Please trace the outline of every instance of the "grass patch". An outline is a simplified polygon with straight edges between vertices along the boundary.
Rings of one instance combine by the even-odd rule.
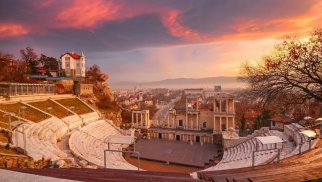
[[[8,143],[9,141],[8,137],[6,135],[3,131],[0,131],[0,142],[4,143]]]
[[[44,101],[28,103],[29,104],[48,113],[49,113],[54,116],[61,119],[62,118],[66,117],[72,114],[72,113],[67,110],[54,102],[50,100],[45,100],[47,101]],[[47,109],[50,107],[51,107],[51,109]]]
[[[68,108],[77,114],[80,115],[93,112],[92,110],[79,100],[76,98],[68,98],[70,99],[66,99],[56,100],[56,101]]]
[[[9,116],[5,115],[5,113],[1,112],[0,113],[0,128],[4,128],[9,130],[10,129],[9,126]],[[11,117],[11,121],[15,121],[19,119],[15,117]]]
[[[24,105],[20,103],[16,103],[12,104],[0,104],[0,109],[6,111],[6,112],[10,112],[14,113],[19,116],[21,117],[37,123],[49,117],[49,116],[43,113],[38,111],[38,110],[32,108]],[[24,112],[22,108],[22,107],[25,107]]]

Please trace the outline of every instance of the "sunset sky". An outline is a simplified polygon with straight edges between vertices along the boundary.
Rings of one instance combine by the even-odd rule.
[[[83,51],[87,57],[88,65],[97,64],[109,74],[111,82],[122,81],[151,81],[169,78],[187,77],[234,76],[238,75],[241,63],[248,61],[255,61],[272,50],[275,44],[279,42],[287,35],[303,36],[317,28],[322,28],[322,1],[318,0],[42,0],[0,0],[0,51],[13,54],[19,58],[19,49],[29,46],[35,49],[39,53],[58,58],[64,52],[72,51],[80,53]]]

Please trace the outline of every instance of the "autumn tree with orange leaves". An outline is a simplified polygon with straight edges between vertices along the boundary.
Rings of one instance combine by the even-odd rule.
[[[241,79],[245,81],[249,84],[250,94],[261,100],[265,105],[271,102],[282,101],[288,104],[301,104],[309,100],[314,100],[322,103],[322,30],[318,29],[307,38],[309,39],[289,38],[287,39],[280,44],[276,46],[275,50],[269,55],[265,57],[255,66],[245,63],[247,64],[242,65],[242,74]]]

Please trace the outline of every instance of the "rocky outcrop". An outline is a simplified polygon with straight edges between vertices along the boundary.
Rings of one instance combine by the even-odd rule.
[[[110,112],[108,113],[106,113],[105,118],[113,121],[114,124],[119,127],[122,125],[122,119],[121,112],[116,113]]]

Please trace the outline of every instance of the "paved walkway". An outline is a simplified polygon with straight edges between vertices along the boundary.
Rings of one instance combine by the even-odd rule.
[[[43,176],[36,175],[24,173],[21,173],[13,171],[6,170],[0,169],[0,181],[3,182],[76,182],[73,180],[69,180],[56,178]]]

